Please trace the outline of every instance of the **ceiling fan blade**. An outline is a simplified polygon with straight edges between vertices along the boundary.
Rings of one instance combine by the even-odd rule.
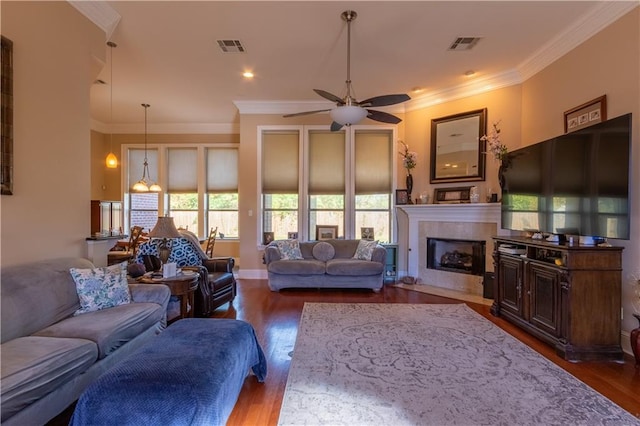
[[[336,103],[340,106],[340,105],[344,105],[344,100],[341,98],[326,91],[319,89],[313,89],[317,94],[326,99]]]
[[[401,119],[391,114],[385,112],[374,110],[367,109],[368,113],[367,118],[377,121],[387,123],[393,124],[397,124],[401,122]]]
[[[365,107],[376,107],[392,105],[400,103],[407,101],[411,99],[408,95],[404,94],[393,94],[391,95],[387,95],[379,96],[367,99],[363,101],[359,102],[359,105]]]
[[[331,109],[323,109],[321,110],[316,110],[287,114],[282,116],[285,118],[300,116],[307,115],[318,113],[331,111]]]
[[[335,122],[332,122],[330,130],[333,132],[341,130],[341,129],[343,126],[343,125],[338,123],[334,121]]]

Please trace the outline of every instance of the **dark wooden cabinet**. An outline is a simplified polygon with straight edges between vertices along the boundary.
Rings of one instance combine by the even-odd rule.
[[[620,343],[621,325],[621,313],[622,247],[603,247],[562,244],[516,237],[495,237],[493,257],[496,274],[494,285],[494,302],[491,308],[492,314],[503,317],[544,341],[555,346],[557,353],[569,361],[592,360],[622,360],[623,354]]]
[[[122,234],[122,223],[123,214],[121,201],[91,200],[91,236],[95,235],[96,233],[100,233],[103,235],[118,235]]]

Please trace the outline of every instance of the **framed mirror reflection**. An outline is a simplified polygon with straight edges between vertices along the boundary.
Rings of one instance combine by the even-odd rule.
[[[485,108],[434,119],[431,123],[431,147],[430,182],[435,183],[478,181],[485,181],[485,142],[480,139],[486,132],[486,119],[487,109]]]

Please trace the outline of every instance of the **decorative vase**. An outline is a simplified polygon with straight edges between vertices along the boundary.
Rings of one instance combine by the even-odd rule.
[[[413,204],[411,195],[413,187],[413,178],[410,172],[408,170],[406,178],[406,187],[408,195],[408,200],[409,204]]]
[[[501,163],[498,170],[498,175],[499,183],[501,190],[504,190],[505,186],[505,180],[504,173],[506,169],[506,167],[501,161]]]
[[[630,336],[630,340],[631,346],[635,359],[635,364],[636,368],[640,367],[640,325],[639,327],[631,331]],[[633,314],[634,317],[640,322],[640,314]]]

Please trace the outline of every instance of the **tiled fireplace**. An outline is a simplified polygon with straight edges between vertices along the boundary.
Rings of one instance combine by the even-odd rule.
[[[484,271],[493,271],[493,261],[491,255],[493,248],[492,237],[496,235],[509,235],[509,231],[500,228],[500,203],[478,203],[476,204],[449,204],[409,205],[397,207],[399,262],[399,277],[407,275],[419,278],[419,283],[463,292],[474,295],[482,295],[484,274],[460,273],[442,268],[429,268],[427,260],[428,245],[427,238],[485,242]]]

